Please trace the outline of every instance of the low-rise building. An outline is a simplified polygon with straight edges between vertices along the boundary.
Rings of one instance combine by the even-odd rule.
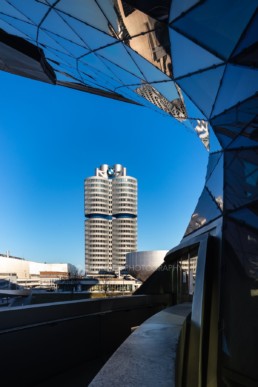
[[[8,254],[0,254],[0,279],[4,280],[9,281],[10,285],[14,283],[20,286],[28,287],[32,288],[54,288],[56,280],[64,278],[68,278],[76,274],[76,267],[69,263],[46,263],[31,261],[22,258],[11,256],[7,253]]]

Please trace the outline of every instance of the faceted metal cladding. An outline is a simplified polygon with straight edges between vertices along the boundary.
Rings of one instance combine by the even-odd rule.
[[[95,176],[90,177],[85,180],[85,251],[86,273],[98,273],[101,271],[117,271],[125,267],[126,257],[126,253],[137,250],[137,179],[126,175],[126,168],[119,164],[112,166],[104,164],[97,168],[96,167]]]
[[[220,237],[220,254],[216,259],[218,263],[217,306],[219,329],[217,347],[217,356],[220,360],[218,386],[231,386],[243,379],[245,387],[258,380],[258,368],[252,362],[257,356],[257,333],[258,319],[257,310],[258,252],[258,96],[258,0],[162,0],[139,1],[135,0],[72,0],[1,0],[0,5],[0,66],[3,70],[51,83],[143,105],[160,111],[195,131],[207,149],[213,151],[210,155],[205,186],[185,234],[184,243],[213,228]],[[221,149],[213,148],[212,138],[217,138]],[[106,201],[97,204],[107,205]],[[234,371],[239,377],[233,376]]]

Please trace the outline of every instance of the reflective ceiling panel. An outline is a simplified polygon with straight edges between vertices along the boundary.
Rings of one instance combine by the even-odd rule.
[[[29,21],[36,24],[40,23],[46,14],[49,10],[49,6],[41,3],[34,0],[28,0],[24,1],[18,0],[12,0],[11,3],[16,9],[17,10],[26,17],[27,21]],[[1,0],[1,7],[2,9],[2,4],[3,0]],[[17,17],[20,19],[22,19],[18,16],[12,16]]]
[[[85,1],[86,0],[61,0],[55,5],[55,9],[56,9],[64,13],[93,27],[109,34],[112,34],[112,30],[109,25],[109,23],[105,16],[97,4],[95,0],[87,0],[87,7]]]
[[[1,5],[1,14],[7,15],[13,18],[14,18],[28,22],[30,22],[29,18],[25,15],[22,13],[12,5],[7,2],[6,0],[2,0]]]
[[[194,102],[204,114],[208,119],[212,111],[214,102],[216,99],[224,72],[225,66],[220,66],[216,68],[206,71],[201,72],[190,77],[185,77],[176,81],[182,89]]]
[[[85,46],[85,44],[81,38],[76,34],[68,24],[60,15],[59,13],[54,10],[51,10],[48,14],[46,18],[44,20],[41,25],[41,28],[49,32],[56,34],[65,39],[81,46]]]
[[[144,106],[152,106],[155,111],[160,110],[161,114],[168,114],[196,133],[208,150],[214,142],[214,132],[223,147],[252,146],[258,142],[257,103],[258,77],[257,61],[258,47],[257,39],[258,27],[257,0],[246,0],[244,4],[242,0],[209,0],[202,1],[192,0],[152,0],[148,2],[135,0],[1,0],[0,5],[0,28],[2,32],[0,67],[1,69],[33,78],[55,81],[54,71],[58,79],[57,83],[78,89],[95,93],[120,100],[127,100],[125,95],[130,96],[136,103],[143,102]],[[27,56],[25,70],[21,69],[22,47],[26,47],[26,41],[31,43],[31,52],[26,52]],[[46,62],[47,70],[39,64],[34,67],[34,71],[29,71],[29,63],[35,61],[35,54],[38,60],[42,56]],[[15,51],[20,59],[16,69]]]
[[[91,50],[95,50],[100,48],[101,47],[107,46],[111,44],[117,43],[116,39],[92,27],[88,26],[88,25],[73,18],[65,14],[61,14],[63,19],[70,27],[81,39],[87,46]]]
[[[227,184],[225,188],[224,200],[226,209],[236,209],[258,199],[258,187],[257,183],[258,179],[258,151],[257,148],[252,150],[245,150],[227,151],[225,154],[225,177],[227,181]]]
[[[182,15],[184,13],[190,10],[194,5],[199,3],[201,1],[199,0],[187,0],[183,1],[181,0],[172,0],[171,8],[170,12],[169,21],[171,22],[175,19]]]
[[[32,23],[28,22],[5,15],[0,15],[0,21],[3,20],[8,26],[8,29],[6,30],[5,31],[16,36],[18,36],[35,41],[35,40],[37,36],[37,26]],[[14,27],[14,31],[12,32],[9,28],[10,28]]]
[[[142,73],[140,71],[138,67],[133,60],[122,43],[117,43],[119,44],[112,45],[104,48],[100,50],[98,50],[98,55],[106,59],[107,59],[123,69],[131,73],[140,78],[142,77]]]
[[[197,42],[201,45],[222,58],[227,59],[230,55],[246,27],[246,24],[249,23],[258,5],[258,0],[246,0],[244,6],[243,5],[242,0],[210,0],[208,1],[204,1],[199,5],[188,12],[182,17],[172,22],[173,28]]]
[[[173,73],[175,78],[176,78],[197,72],[200,70],[210,68],[214,66],[222,63],[222,59],[215,56],[192,41],[170,28],[170,37],[172,49],[173,67]]]
[[[258,11],[256,11],[256,15],[254,17],[251,21],[247,29],[244,33],[239,42],[232,56],[231,61],[235,63],[251,66],[257,67],[257,47],[258,25]]]
[[[258,88],[258,70],[240,66],[234,65],[227,65],[226,68],[221,86],[215,105],[212,115],[215,116],[237,104],[251,97],[256,95]],[[229,94],[228,91],[229,89],[235,91]]]
[[[165,69],[164,67],[164,72],[158,69],[156,66],[152,64],[134,51],[128,47],[126,49],[137,65],[146,80],[150,82],[161,81],[171,81],[172,73],[172,69],[170,60],[168,63],[164,63]],[[165,74],[170,73],[171,77]]]

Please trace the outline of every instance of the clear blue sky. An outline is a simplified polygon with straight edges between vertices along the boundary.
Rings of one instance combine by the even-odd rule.
[[[0,72],[1,92],[0,138],[1,148],[0,177],[1,181],[0,220],[0,253],[9,250],[11,254],[31,260],[51,262],[70,262],[84,269],[84,178],[94,174],[95,168],[104,163],[111,164],[119,163],[127,167],[128,174],[138,179],[138,250],[170,249],[179,243],[186,228],[204,184],[208,154],[196,134],[169,117],[144,108],[64,88],[41,83],[2,72]]]

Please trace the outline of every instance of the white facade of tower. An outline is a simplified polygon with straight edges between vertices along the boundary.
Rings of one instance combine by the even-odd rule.
[[[137,251],[137,179],[126,175],[126,168],[119,164],[112,166],[104,164],[95,170],[95,176],[85,179],[85,250],[86,272],[96,274],[101,270],[118,270],[125,267],[127,253],[133,251]]]

